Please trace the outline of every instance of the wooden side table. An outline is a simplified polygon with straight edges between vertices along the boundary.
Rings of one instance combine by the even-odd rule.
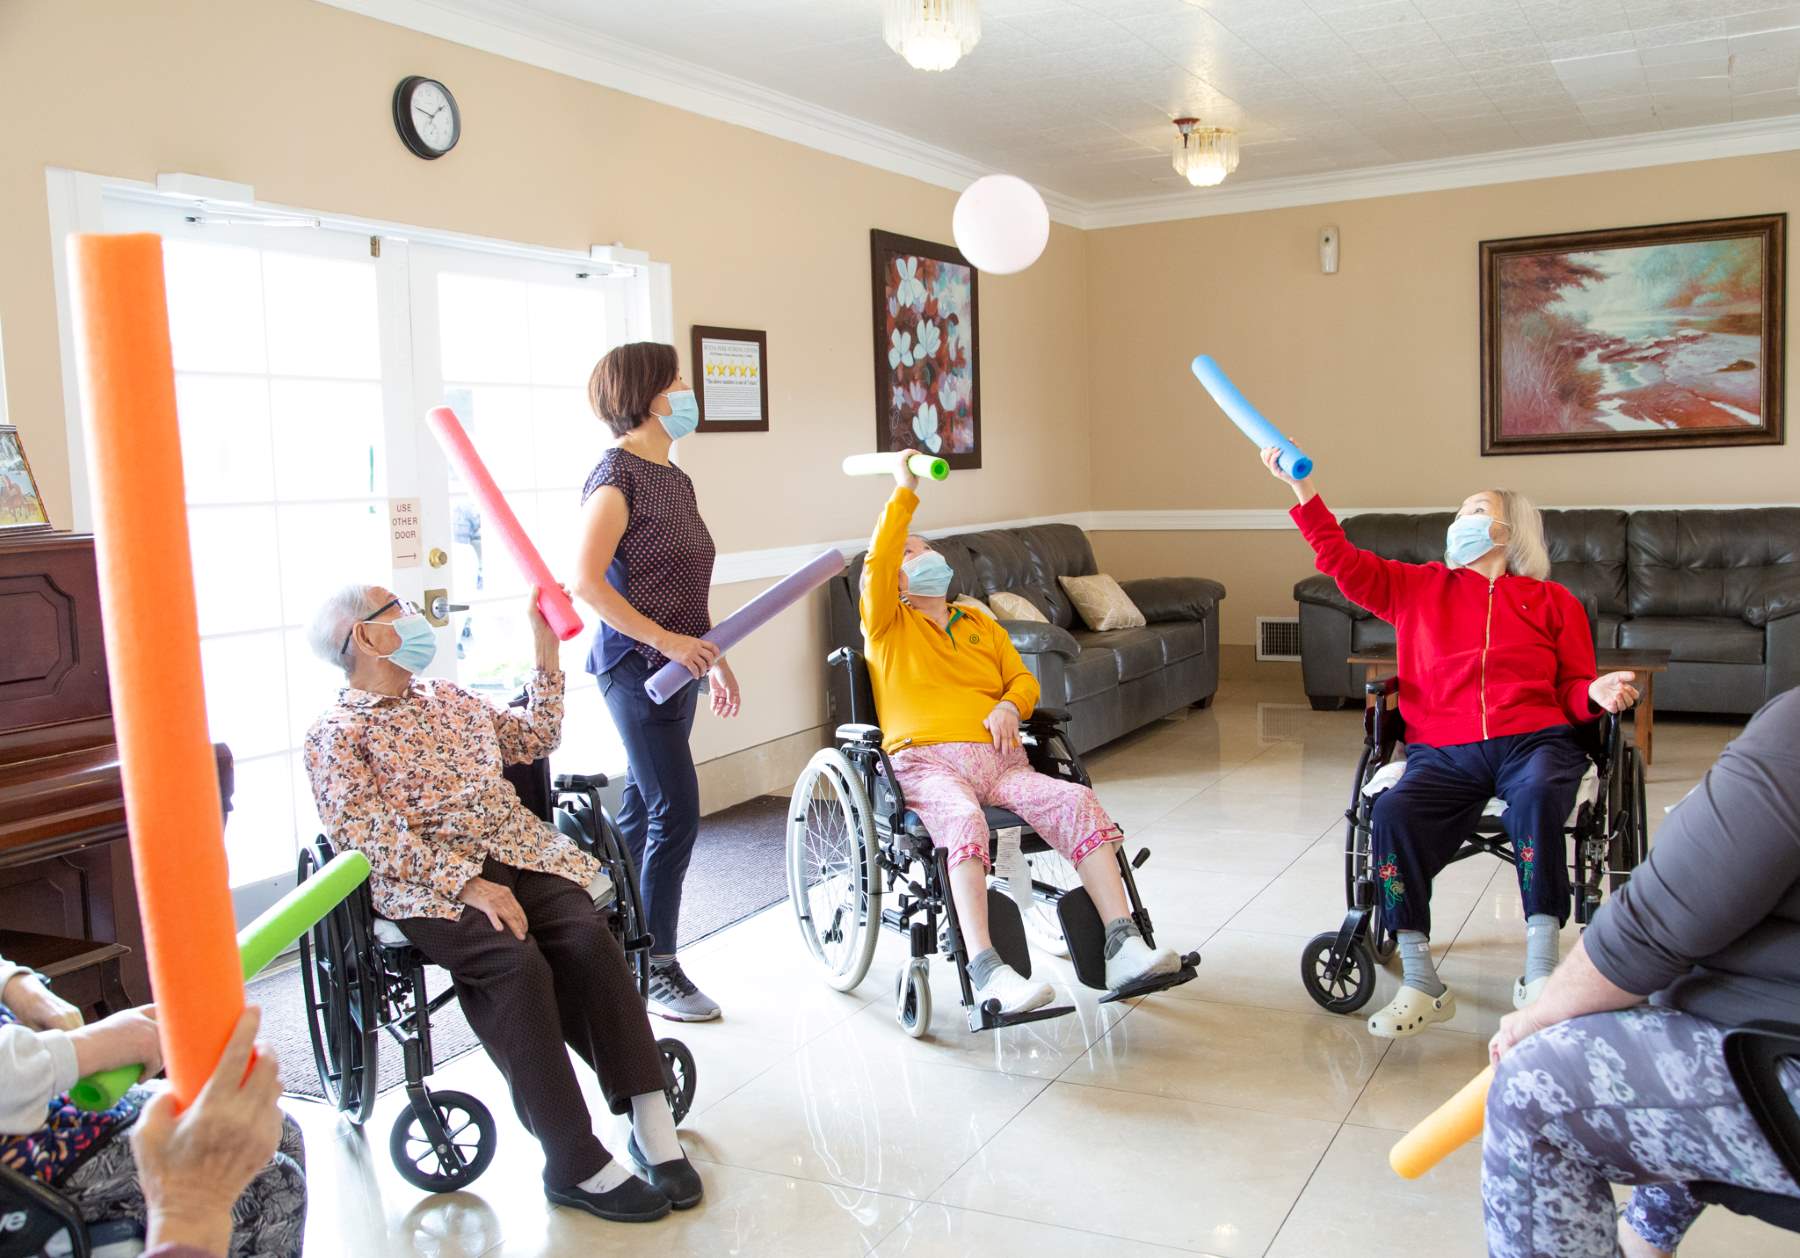
[[[123,985],[120,961],[131,951],[121,944],[15,931],[0,931],[0,957],[35,970],[52,981],[60,995],[86,1013],[91,1010],[103,1017],[129,1008],[133,1005]]]
[[[1652,764],[1654,711],[1654,686],[1656,674],[1668,670],[1670,651],[1644,648],[1603,648],[1597,651],[1597,667],[1601,674],[1627,670],[1637,675],[1640,685],[1640,699],[1633,712],[1633,737],[1645,766]],[[1364,667],[1366,682],[1372,682],[1393,674],[1396,666],[1395,648],[1385,647],[1350,654],[1346,662],[1350,665]]]

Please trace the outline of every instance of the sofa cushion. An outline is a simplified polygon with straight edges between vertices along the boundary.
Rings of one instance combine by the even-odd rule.
[[[1637,616],[1692,616],[1742,618],[1745,609],[1759,605],[1772,569],[1783,569],[1800,562],[1800,507],[1749,510],[1646,510],[1632,514],[1627,531],[1630,572],[1630,613]]]
[[[1353,652],[1361,653],[1379,649],[1395,649],[1396,637],[1394,627],[1388,622],[1373,617],[1353,622],[1351,629],[1351,648]]]
[[[1085,647],[1074,659],[1067,661],[1064,671],[1067,694],[1064,702],[1071,704],[1116,689],[1119,683],[1118,662],[1115,653],[1102,647]]]
[[[1316,605],[1340,612],[1354,619],[1367,619],[1373,614],[1345,597],[1334,579],[1323,574],[1316,574],[1302,580],[1295,585],[1293,595],[1297,603]]]
[[[1552,565],[1551,578],[1571,590],[1580,601],[1591,601],[1602,615],[1622,615],[1628,611],[1627,511],[1602,509],[1572,510],[1548,510],[1541,512],[1547,548]]]
[[[1184,577],[1126,579],[1120,583],[1123,590],[1150,623],[1165,621],[1201,621],[1214,612],[1225,591],[1221,584],[1206,578]]]
[[[1082,622],[1090,628],[1100,630],[1142,627],[1147,623],[1145,615],[1126,594],[1115,578],[1105,573],[1088,576],[1059,576],[1057,580],[1076,608]]]
[[[1049,619],[1033,599],[1022,593],[1007,591],[994,591],[989,596],[988,601],[994,612],[996,619],[1002,621],[1034,621],[1048,623]]]
[[[1630,619],[1619,628],[1620,647],[1670,650],[1673,660],[1717,663],[1761,664],[1764,659],[1764,631],[1748,625],[1739,618],[1711,617],[1672,617],[1647,616]]]
[[[1071,633],[1083,648],[1082,657],[1095,648],[1108,651],[1115,656],[1115,681],[1128,681],[1145,675],[1163,666],[1164,658],[1161,640],[1155,631],[1145,628],[1100,631],[1076,630]]]
[[[1169,621],[1150,624],[1149,631],[1157,636],[1162,648],[1164,664],[1170,664],[1205,654],[1206,646],[1206,629],[1203,623],[1192,621]]]

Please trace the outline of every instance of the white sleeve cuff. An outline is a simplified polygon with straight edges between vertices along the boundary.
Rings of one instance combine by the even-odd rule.
[[[53,1069],[51,1089],[53,1095],[60,1095],[72,1089],[80,1077],[75,1046],[67,1032],[60,1030],[49,1030],[38,1033],[39,1043],[48,1052]]]

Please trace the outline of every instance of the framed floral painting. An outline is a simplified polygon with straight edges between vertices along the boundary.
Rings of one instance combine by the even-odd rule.
[[[875,395],[878,451],[915,448],[944,457],[954,469],[980,468],[980,385],[978,325],[978,271],[953,247],[874,229],[871,236]]]

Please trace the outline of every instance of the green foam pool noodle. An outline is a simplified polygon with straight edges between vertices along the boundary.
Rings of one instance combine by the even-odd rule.
[[[368,858],[359,852],[349,851],[338,854],[313,876],[281,898],[237,934],[243,976],[246,983],[333,910],[370,876]],[[142,1076],[142,1066],[128,1065],[83,1077],[69,1092],[70,1101],[81,1111],[98,1112],[113,1108]]]

